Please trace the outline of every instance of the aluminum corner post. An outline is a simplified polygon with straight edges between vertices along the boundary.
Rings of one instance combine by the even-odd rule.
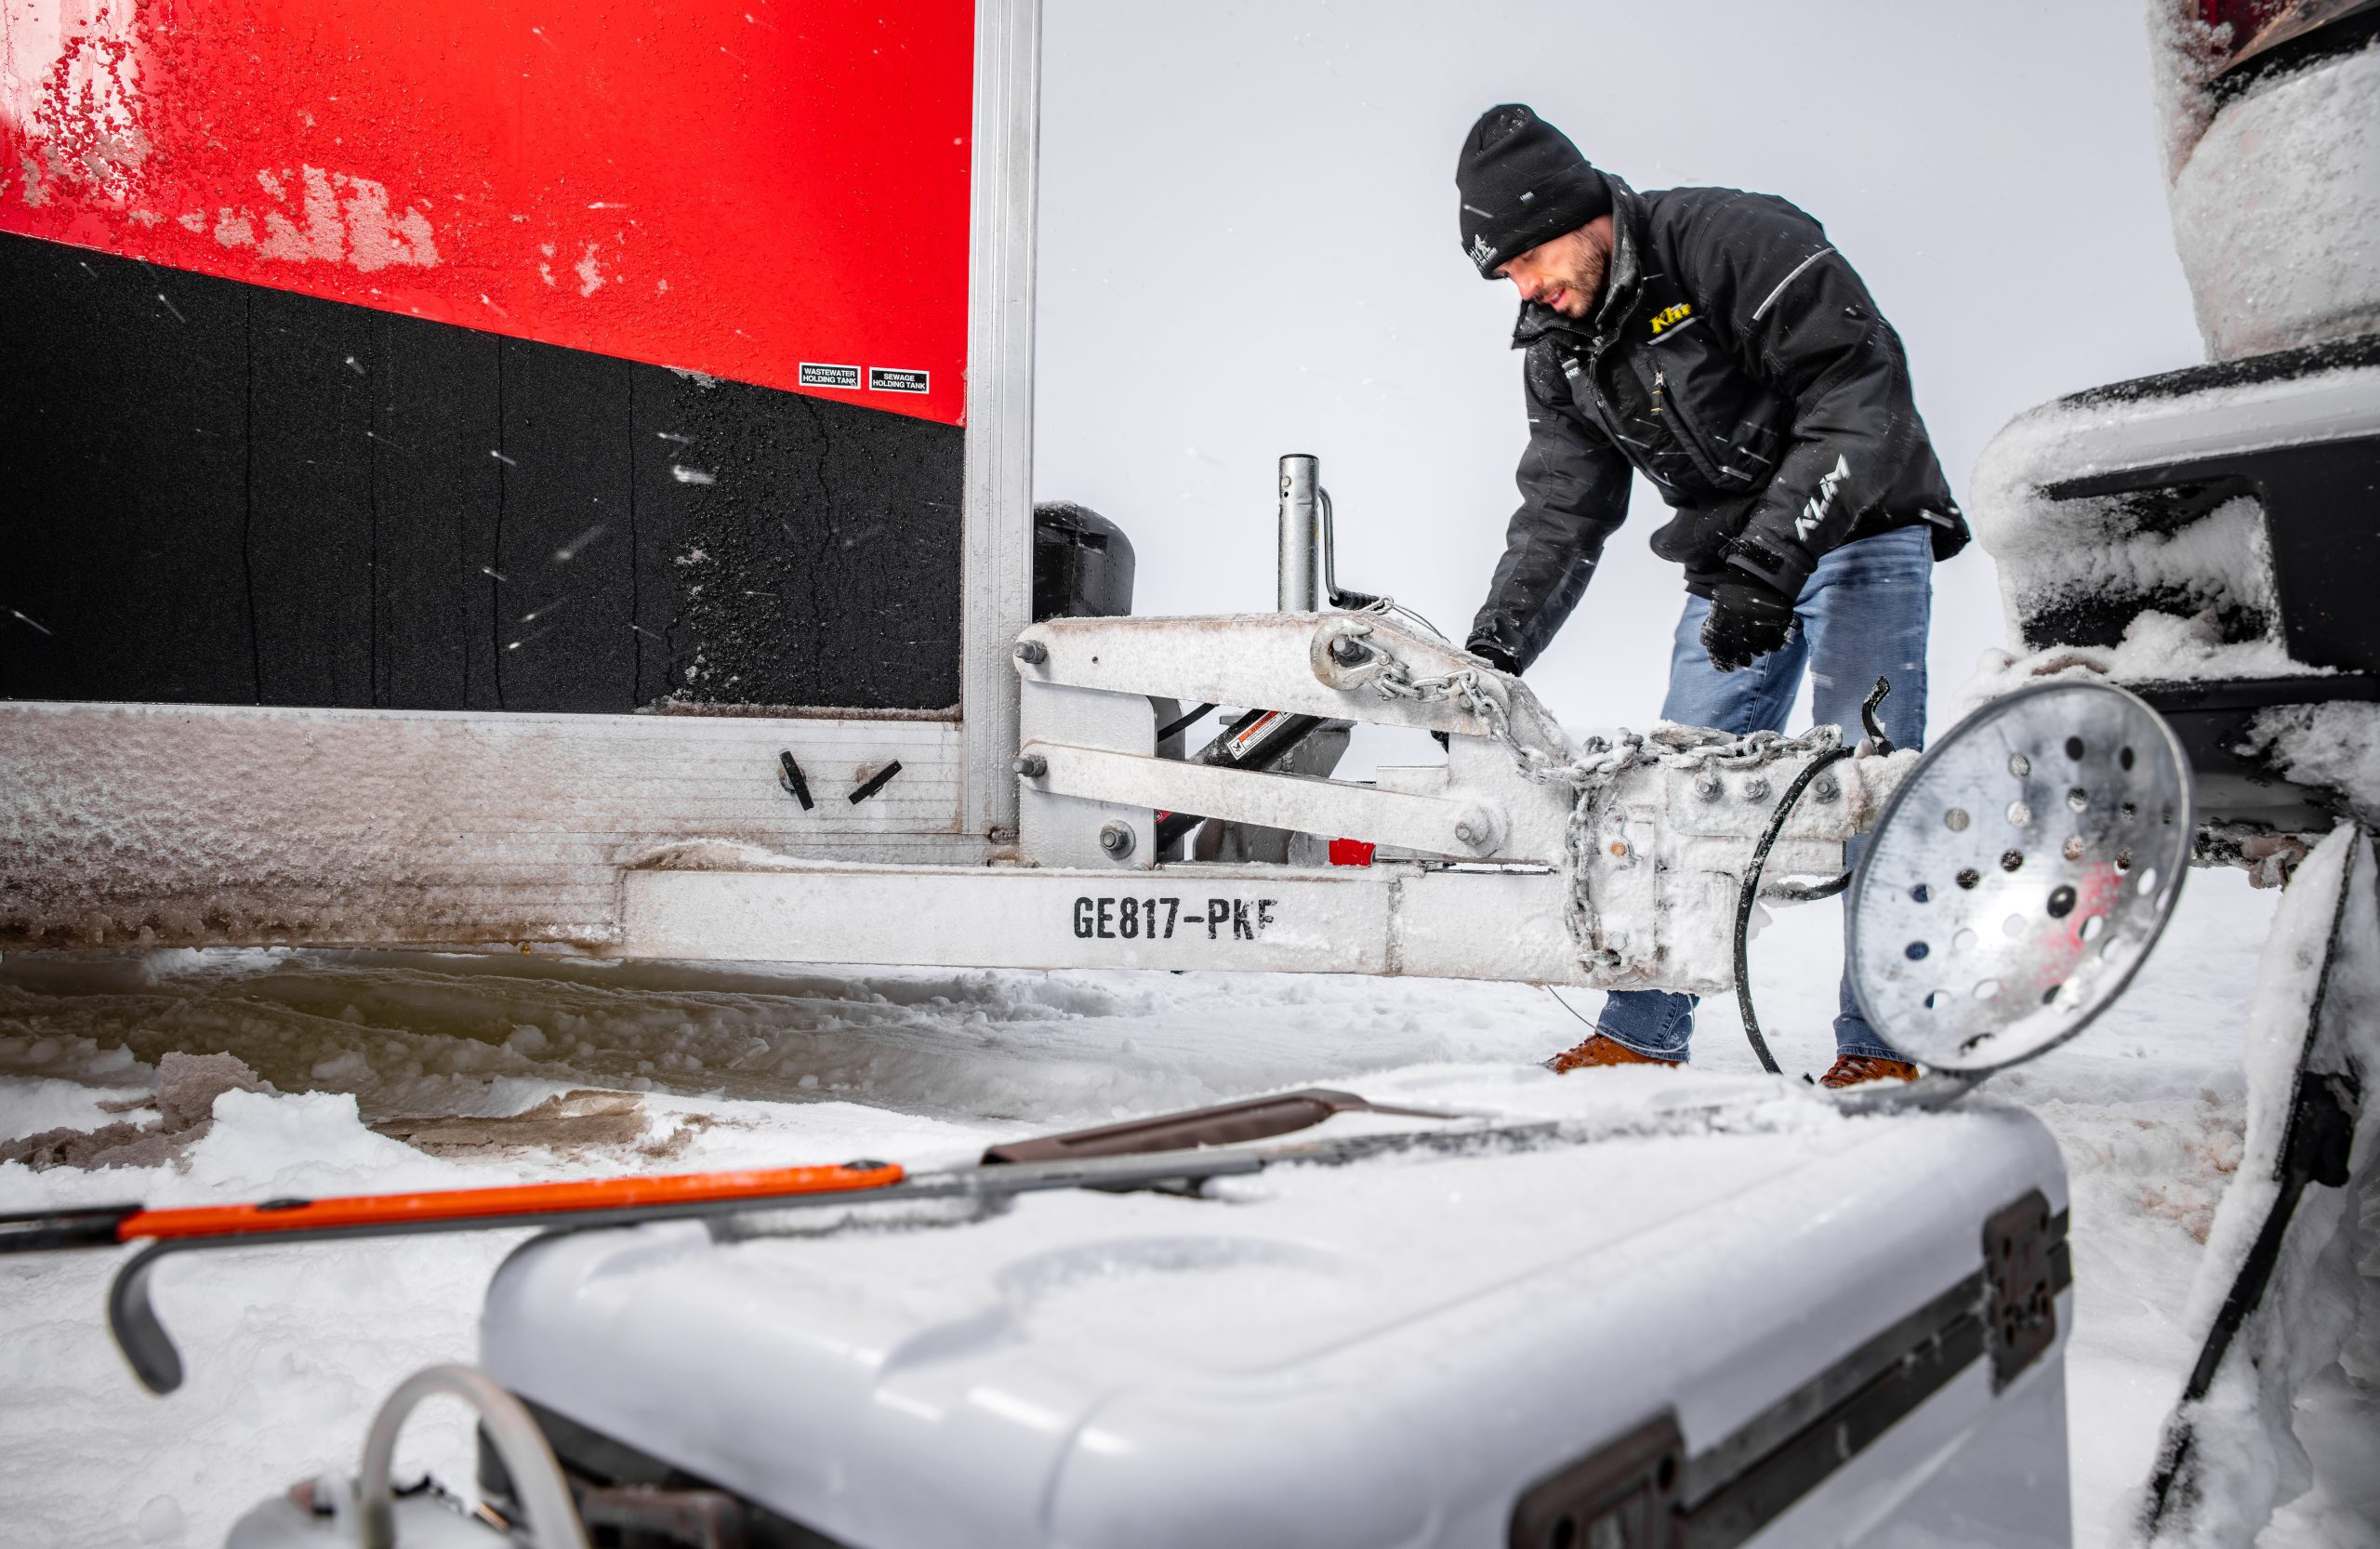
[[[1009,658],[1015,635],[1030,622],[1033,553],[1032,432],[1038,126],[1039,0],[977,0],[971,208],[970,304],[963,508],[960,825],[964,833],[999,845],[1013,841],[1019,792],[1011,767],[1017,745],[1018,682]]]

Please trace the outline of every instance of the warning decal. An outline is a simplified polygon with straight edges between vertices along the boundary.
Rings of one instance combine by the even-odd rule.
[[[871,367],[868,373],[868,386],[871,391],[879,391],[924,394],[930,391],[930,372],[923,370]]]
[[[817,387],[855,390],[860,387],[860,370],[856,365],[828,364],[804,362],[799,364],[799,384],[803,387]]]

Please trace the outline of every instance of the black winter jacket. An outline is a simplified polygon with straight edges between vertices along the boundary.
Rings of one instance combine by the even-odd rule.
[[[1524,303],[1513,343],[1523,356],[1530,438],[1516,475],[1523,499],[1470,640],[1530,664],[1577,605],[1609,535],[1626,517],[1633,464],[1659,488],[1675,513],[1650,541],[1655,553],[1686,565],[1688,589],[1705,596],[1732,568],[1796,597],[1820,556],[1852,539],[1922,522],[1931,523],[1937,559],[1956,553],[1969,538],[1916,408],[1901,341],[1818,222],[1783,199],[1724,189],[1679,189],[1638,194],[1613,178],[1615,245],[1603,294],[1591,319],[1576,323],[1535,303]]]

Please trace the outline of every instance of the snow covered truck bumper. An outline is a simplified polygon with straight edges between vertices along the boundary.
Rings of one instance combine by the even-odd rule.
[[[2320,831],[2350,809],[2348,774],[2321,749],[2360,726],[2380,696],[2380,619],[2369,602],[2380,589],[2380,548],[2368,517],[2380,477],[2380,337],[2297,348],[2089,390],[2020,415],[1978,459],[1972,506],[1977,535],[1999,566],[2012,641],[2023,653],[2004,669],[2010,686],[2029,676],[2095,673],[2124,684],[2167,717],[2188,749],[2196,774],[2200,815],[2220,847],[2227,833]]]

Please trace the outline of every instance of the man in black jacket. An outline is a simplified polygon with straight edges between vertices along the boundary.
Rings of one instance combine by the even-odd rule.
[[[1899,747],[1923,745],[1931,563],[1964,548],[1968,535],[1918,415],[1900,340],[1818,222],[1782,199],[1717,188],[1637,192],[1589,165],[1568,139],[1523,105],[1486,113],[1468,135],[1457,170],[1463,246],[1484,278],[1512,280],[1524,298],[1513,347],[1522,350],[1530,439],[1516,475],[1523,499],[1468,643],[1471,652],[1508,672],[1527,669],[1578,604],[1607,537],[1625,517],[1633,471],[1646,476],[1673,511],[1651,540],[1654,552],[1685,566],[1687,599],[1676,636],[1665,719],[1740,733],[1783,727],[1807,665],[1817,717],[1858,735],[1859,703],[1879,675],[1891,679],[1884,725]],[[1549,1062],[1555,1069],[1686,1058],[1695,998],[1657,990],[1609,996],[1593,1037]],[[1916,1073],[1870,1026],[1844,984],[1828,1086]]]

